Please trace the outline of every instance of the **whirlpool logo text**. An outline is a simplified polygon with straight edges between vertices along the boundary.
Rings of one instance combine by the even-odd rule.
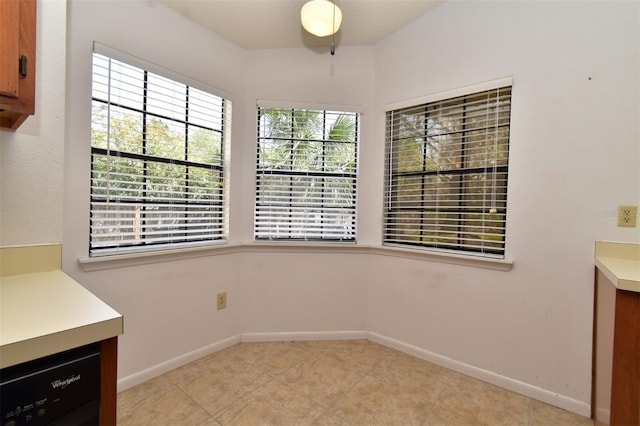
[[[81,377],[78,373],[78,375],[72,375],[69,377],[65,379],[58,379],[52,382],[51,381],[51,386],[55,389],[63,389],[67,387],[69,385],[81,379]]]

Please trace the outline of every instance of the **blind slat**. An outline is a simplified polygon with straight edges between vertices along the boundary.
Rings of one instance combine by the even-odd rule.
[[[355,240],[356,219],[357,154],[359,114],[351,112],[282,108],[270,108],[261,105],[258,109],[256,162],[256,201],[254,215],[254,238],[259,239],[350,240]]]
[[[385,207],[383,232],[385,244],[404,245],[456,252],[473,253],[490,256],[504,256],[506,223],[509,137],[510,125],[511,86],[504,86],[493,89],[422,104],[404,106],[387,112],[385,155]]]
[[[181,247],[192,243],[224,239],[226,234],[224,199],[223,143],[225,128],[229,123],[230,101],[171,79],[95,52],[93,56],[91,197],[90,214],[90,255],[116,254],[125,251],[143,251],[152,249]]]

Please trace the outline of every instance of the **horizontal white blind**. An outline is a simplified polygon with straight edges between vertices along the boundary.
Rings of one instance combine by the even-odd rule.
[[[93,57],[92,115],[91,138],[92,154],[91,171],[90,255],[99,255],[177,247],[205,243],[225,238],[223,150],[228,117],[224,117],[229,102],[217,96],[94,52]]]
[[[351,112],[282,108],[270,108],[260,106],[258,110],[256,180],[256,193],[254,235],[255,239],[292,240],[329,240],[354,241],[356,237],[356,210],[357,164],[359,114]]]
[[[507,86],[444,100],[407,107],[387,112],[385,179],[384,243],[503,257],[505,248],[505,238],[511,94],[511,87]]]

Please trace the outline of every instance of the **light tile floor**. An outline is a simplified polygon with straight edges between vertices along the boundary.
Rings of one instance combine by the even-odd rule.
[[[118,395],[118,424],[122,426],[133,425],[178,425],[185,426],[242,425],[334,425],[338,426],[375,425],[516,425],[533,426],[594,425],[592,420],[483,382],[366,340],[333,341],[241,343],[195,361],[123,392]]]

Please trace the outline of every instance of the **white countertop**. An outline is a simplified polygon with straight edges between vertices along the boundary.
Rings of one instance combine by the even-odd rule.
[[[60,270],[0,276],[0,368],[6,367],[123,334],[123,319],[121,315],[77,282]]]
[[[640,292],[640,244],[632,243],[622,243],[597,241],[595,252],[595,265],[613,284],[616,288],[627,291]]]

